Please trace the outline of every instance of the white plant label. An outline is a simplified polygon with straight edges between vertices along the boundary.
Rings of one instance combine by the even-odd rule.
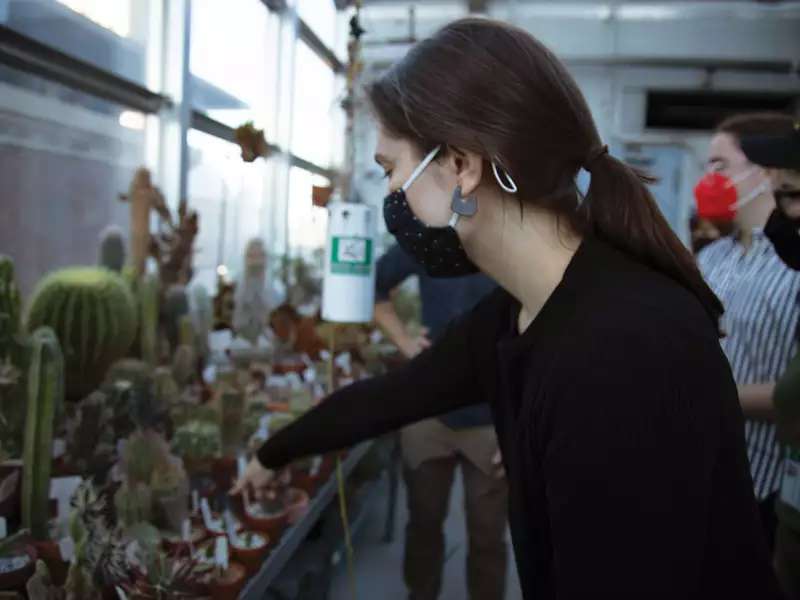
[[[203,498],[200,505],[202,517],[207,530],[212,531],[216,530],[216,524],[212,516],[209,504],[207,499]]]
[[[75,556],[75,546],[74,542],[71,537],[63,537],[58,542],[59,552],[63,561],[66,562],[71,562]]]
[[[217,536],[215,542],[215,565],[223,570],[227,570],[229,566],[229,554],[228,541],[227,537]]]

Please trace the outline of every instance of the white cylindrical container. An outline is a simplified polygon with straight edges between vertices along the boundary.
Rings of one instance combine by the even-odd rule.
[[[376,213],[375,208],[364,204],[337,203],[330,206],[326,255],[326,265],[323,290],[322,307],[322,317],[325,321],[348,323],[363,323],[372,321],[374,311],[375,271],[374,241],[376,230]]]

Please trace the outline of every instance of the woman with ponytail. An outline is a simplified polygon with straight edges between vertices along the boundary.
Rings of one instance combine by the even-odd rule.
[[[608,153],[578,86],[557,58],[525,31],[487,19],[454,22],[423,42],[367,89],[380,129],[376,160],[386,171],[389,193],[383,204],[387,227],[432,276],[455,276],[482,270],[502,287],[448,330],[437,343],[398,371],[344,388],[271,439],[261,449],[232,492],[250,488],[258,496],[274,479],[276,470],[299,457],[345,447],[416,421],[487,400],[491,403],[510,491],[510,525],[524,597],[530,600],[607,598],[620,599],[779,598],[753,497],[736,388],[718,341],[719,302],[703,281],[692,258],[666,224],[646,186],[646,178]],[[590,173],[590,184],[583,194],[575,183],[580,170]]]

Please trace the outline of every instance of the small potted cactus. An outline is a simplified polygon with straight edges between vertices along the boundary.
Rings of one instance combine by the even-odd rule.
[[[267,534],[270,539],[274,541],[279,540],[288,523],[289,515],[287,506],[283,495],[274,490],[267,493],[265,498],[258,502],[245,502],[243,518],[248,529]]]
[[[194,558],[198,563],[210,569],[205,578],[211,598],[215,600],[236,600],[246,581],[247,571],[241,563],[228,561],[228,552],[227,537],[221,537],[204,542],[197,551]],[[219,552],[220,546],[224,546],[223,557]]]
[[[14,536],[0,541],[0,590],[17,591],[23,591],[28,580],[34,573],[37,558],[37,554],[33,546],[26,542],[26,532],[21,532]]]
[[[190,420],[176,429],[172,442],[172,447],[175,453],[183,459],[187,472],[191,475],[211,475],[214,461],[221,451],[220,436],[220,428],[218,424],[197,420]]]
[[[115,468],[115,476],[123,482],[115,497],[119,517],[129,527],[137,522],[151,519],[159,529],[180,532],[184,520],[188,518],[189,492],[188,478],[180,458],[170,454],[167,442],[161,435],[151,431],[136,431],[126,441],[121,452],[121,460]]]
[[[208,565],[190,556],[169,556],[161,552],[155,552],[141,560],[142,568],[132,585],[127,586],[126,593],[129,600],[194,600],[208,596],[208,586],[207,579],[211,570]]]
[[[270,538],[265,534],[243,529],[238,532],[236,537],[230,540],[234,558],[245,567],[248,577],[252,577],[260,568],[269,551]]]

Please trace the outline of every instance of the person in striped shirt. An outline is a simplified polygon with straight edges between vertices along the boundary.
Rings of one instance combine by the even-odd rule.
[[[782,476],[783,450],[776,436],[774,421],[773,389],[797,350],[798,300],[800,293],[800,275],[785,265],[764,233],[764,227],[775,206],[768,177],[764,169],[748,161],[740,146],[740,140],[746,136],[781,134],[792,130],[792,117],[776,114],[758,114],[732,117],[721,124],[712,138],[708,163],[709,170],[725,176],[736,186],[737,197],[734,221],[736,226],[734,233],[707,246],[698,256],[699,266],[709,285],[722,301],[726,311],[721,320],[724,336],[721,341],[739,389],[740,401],[746,418],[745,431],[752,476],[756,495],[770,548],[774,547],[776,523],[775,500]]]

